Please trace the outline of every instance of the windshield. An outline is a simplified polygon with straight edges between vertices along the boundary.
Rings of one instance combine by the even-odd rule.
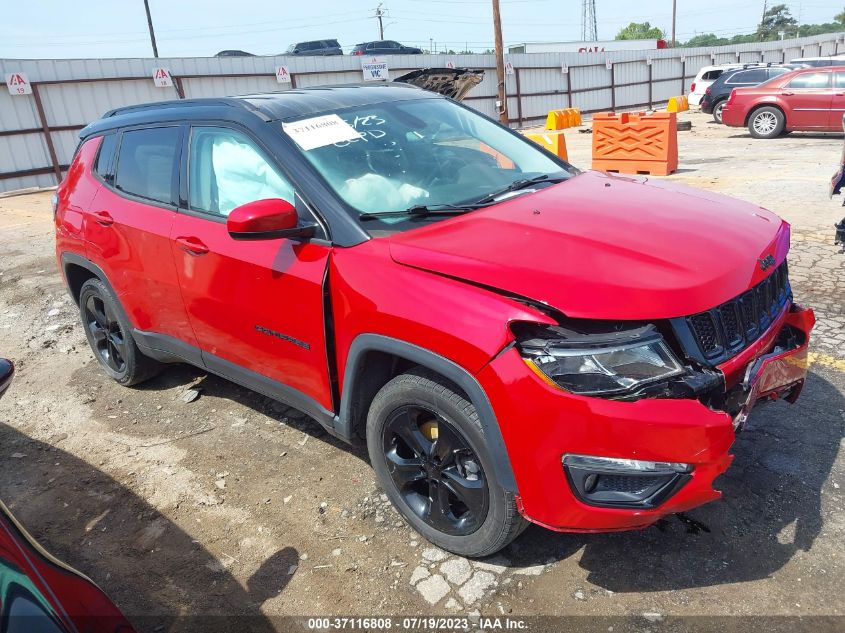
[[[543,150],[523,140],[484,117],[449,100],[427,98],[416,100],[387,102],[345,109],[334,114],[284,123],[284,129],[355,216],[364,220],[368,231],[395,231],[418,226],[421,220],[428,222],[444,219],[442,215],[409,217],[406,211],[413,207],[459,206],[481,201],[518,181],[546,176],[555,181],[575,174],[575,170],[557,161]],[[526,188],[501,195],[518,195],[534,189]],[[380,214],[379,218],[365,217],[373,213]]]

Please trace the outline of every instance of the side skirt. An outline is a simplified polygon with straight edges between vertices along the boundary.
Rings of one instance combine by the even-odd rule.
[[[211,354],[203,352],[197,348],[171,337],[155,333],[145,332],[136,329],[131,333],[137,345],[144,353],[161,362],[185,362],[207,370],[218,376],[304,412],[316,420],[333,436],[349,442],[335,430],[336,416],[309,396],[296,389]]]

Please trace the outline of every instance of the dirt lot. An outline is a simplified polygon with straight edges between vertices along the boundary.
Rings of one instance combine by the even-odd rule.
[[[605,535],[564,535],[533,527],[493,560],[472,563],[432,548],[403,523],[377,488],[365,454],[337,443],[302,414],[189,366],[174,366],[141,388],[125,389],[105,378],[88,350],[75,307],[62,286],[54,261],[49,192],[0,200],[0,354],[16,360],[20,375],[0,407],[0,495],[43,545],[97,581],[142,630],[163,630],[179,615],[252,615],[256,627],[277,625],[261,618],[286,614],[544,614],[638,616],[643,626],[654,626],[667,615],[844,615],[845,547],[843,428],[845,424],[845,257],[834,249],[832,224],[843,216],[839,201],[826,199],[827,182],[841,151],[842,137],[795,134],[774,141],[755,141],[740,130],[724,128],[696,112],[692,131],[679,133],[681,168],[672,179],[743,198],[778,212],[793,224],[792,278],[796,299],[817,309],[812,372],[801,400],[794,406],[778,403],[759,409],[735,445],[736,461],[721,481],[724,499],[640,532]],[[566,134],[572,163],[589,168],[590,136],[570,129]],[[188,388],[201,389],[200,399],[186,404],[181,398]]]

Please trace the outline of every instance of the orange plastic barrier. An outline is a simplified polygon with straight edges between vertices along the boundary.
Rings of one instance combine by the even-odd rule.
[[[657,112],[652,114],[638,113],[598,113],[593,116],[592,153],[592,169],[632,174],[644,173],[656,175],[668,175],[678,168],[677,115],[673,112]]]
[[[675,113],[689,110],[688,98],[685,96],[677,96],[675,97],[670,97],[667,106],[667,112],[673,112]]]
[[[552,110],[548,112],[545,127],[548,130],[561,130],[567,128],[581,125],[581,119],[580,110],[573,108],[566,108],[564,109]]]
[[[544,133],[526,133],[525,137],[531,140],[553,154],[564,160],[568,160],[567,150],[565,137],[563,131],[558,130]]]

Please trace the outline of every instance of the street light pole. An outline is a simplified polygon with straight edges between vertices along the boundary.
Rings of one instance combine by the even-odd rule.
[[[499,118],[500,122],[507,125],[508,121],[507,105],[505,91],[505,74],[503,54],[503,43],[499,0],[492,0],[493,4],[493,17],[495,42],[496,70],[498,86],[497,99]]]
[[[145,8],[149,31],[154,58],[159,58],[157,47],[153,25],[149,5],[149,0],[144,0]]]

